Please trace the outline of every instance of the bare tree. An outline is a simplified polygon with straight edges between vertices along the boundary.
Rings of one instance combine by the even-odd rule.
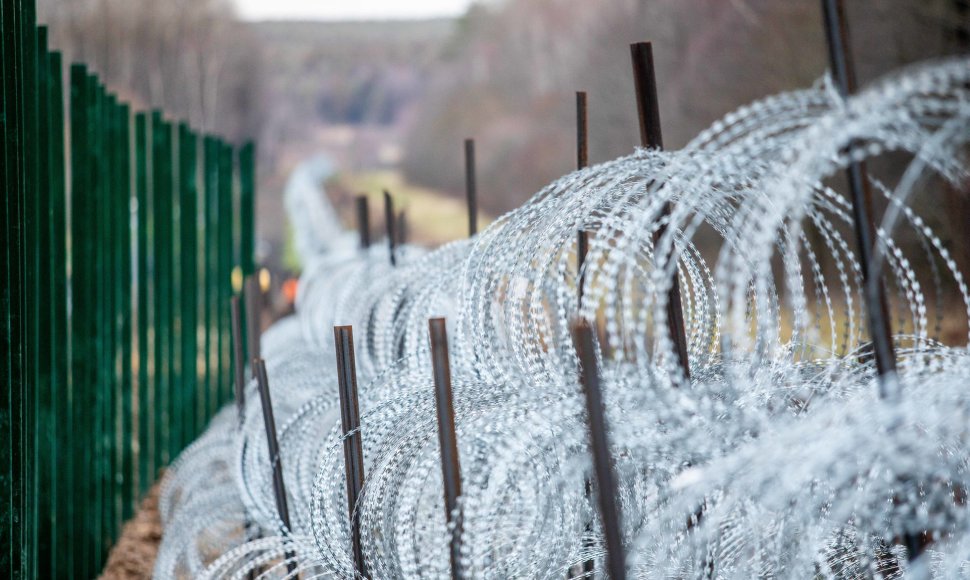
[[[457,192],[462,188],[460,162],[454,155],[455,144],[468,135],[478,135],[481,186],[495,191],[482,202],[492,201],[494,210],[506,210],[520,202],[525,195],[569,169],[573,122],[571,108],[573,90],[588,90],[590,101],[590,153],[593,160],[604,160],[631,152],[638,140],[627,44],[647,39],[655,43],[664,134],[668,146],[679,147],[699,131],[734,108],[771,93],[808,86],[826,72],[824,40],[818,2],[779,2],[775,0],[614,0],[605,3],[580,0],[513,0],[473,8],[462,21],[456,43],[431,84],[431,92],[412,128],[406,149],[405,170],[411,180]],[[849,3],[860,80],[872,79],[904,64],[949,52],[941,26],[954,24],[953,10],[946,5],[965,4],[967,0],[860,0]]]
[[[247,25],[237,21],[230,2],[223,0],[40,0],[38,7],[41,21],[49,24],[53,46],[65,52],[68,61],[83,61],[102,77],[113,90],[143,107],[159,107],[175,117],[187,119],[196,127],[237,141],[256,137],[262,121],[259,72],[262,65],[262,52],[258,41]]]

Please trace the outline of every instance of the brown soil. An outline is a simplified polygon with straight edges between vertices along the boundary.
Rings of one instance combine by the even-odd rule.
[[[162,529],[158,511],[158,484],[157,483],[150,490],[133,518],[125,524],[118,542],[109,553],[107,564],[100,578],[104,580],[113,580],[150,579],[161,539]]]

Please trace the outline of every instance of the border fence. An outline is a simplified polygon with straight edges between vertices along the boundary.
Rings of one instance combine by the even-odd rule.
[[[254,272],[255,145],[236,148],[216,136],[204,135],[156,110],[137,112],[109,90],[83,63],[65,67],[61,53],[48,48],[46,28],[37,25],[34,0],[1,0],[3,152],[0,156],[0,273],[3,277],[0,301],[0,511],[0,570],[10,570],[12,578],[96,577],[122,527],[164,466],[192,441],[232,393],[229,304],[242,279]]]

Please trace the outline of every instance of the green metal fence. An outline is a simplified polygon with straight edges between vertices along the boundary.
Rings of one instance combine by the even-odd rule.
[[[92,577],[99,572],[124,523],[164,466],[192,441],[231,393],[229,313],[233,269],[254,273],[255,152],[251,143],[237,150],[217,137],[200,135],[183,123],[173,123],[160,111],[134,113],[81,64],[72,64],[66,76],[60,53],[48,49],[46,29],[36,26],[34,3],[28,0],[0,0],[3,141],[0,145],[0,277],[0,341],[0,576],[16,578]]]

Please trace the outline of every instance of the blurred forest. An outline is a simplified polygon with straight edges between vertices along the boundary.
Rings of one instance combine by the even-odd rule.
[[[162,108],[173,117],[189,120],[194,127],[239,142],[259,136],[264,124],[264,103],[261,98],[263,62],[261,49],[251,27],[236,20],[230,0],[38,0],[38,21],[49,26],[50,45],[65,53],[65,62],[84,62],[106,82],[111,89],[137,106]]]
[[[477,136],[482,203],[496,212],[514,207],[547,182],[574,168],[574,91],[585,90],[589,95],[590,156],[593,163],[630,153],[639,142],[628,44],[642,40],[653,40],[665,145],[678,148],[715,120],[739,106],[772,93],[809,86],[826,72],[826,51],[819,2],[764,0],[512,0],[495,5],[473,7],[457,26],[458,47],[444,57],[406,142],[404,168],[408,179],[426,185],[459,192],[463,185],[458,145],[465,136]],[[904,64],[966,49],[967,0],[851,0],[847,2],[860,83],[872,79]]]
[[[380,171],[401,183],[456,196],[463,190],[462,139],[477,138],[480,205],[493,216],[516,206],[546,183],[574,168],[574,91],[589,92],[591,162],[602,161],[632,152],[638,142],[628,44],[640,40],[654,40],[665,145],[677,148],[726,112],[771,93],[808,86],[825,74],[826,54],[818,0],[482,0],[458,20],[351,22],[240,22],[230,0],[39,0],[40,20],[50,25],[52,44],[71,59],[87,61],[121,95],[144,107],[161,107],[201,128],[239,142],[255,136],[260,144],[259,234],[277,256],[286,236],[280,193],[289,170],[304,158],[323,151],[347,172]],[[967,50],[970,0],[849,0],[848,5],[860,82],[864,83],[906,63]],[[950,202],[952,215],[968,215],[966,200],[954,197]]]
[[[264,58],[271,64],[266,76],[267,85],[268,121],[260,142],[272,152],[281,153],[296,143],[313,143],[317,132],[333,133],[336,126],[351,138],[338,150],[327,151],[345,167],[363,169],[397,163],[400,157],[395,146],[400,138],[399,129],[407,125],[410,112],[425,96],[427,86],[440,59],[442,47],[453,33],[454,21],[450,20],[392,22],[264,22],[253,25],[264,51]],[[395,133],[386,143],[367,138],[372,133],[377,136],[388,132]]]

